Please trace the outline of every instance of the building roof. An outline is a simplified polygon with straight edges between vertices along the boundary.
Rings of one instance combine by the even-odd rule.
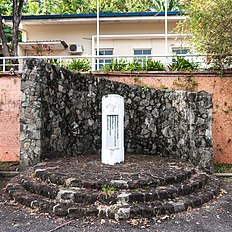
[[[49,25],[72,24],[95,24],[97,16],[96,14],[65,14],[63,15],[40,15],[22,16],[21,24],[22,26],[31,25]],[[126,13],[100,13],[100,22],[103,23],[117,24],[132,23],[147,23],[164,22],[165,16],[165,12],[130,12]],[[167,12],[169,22],[176,22],[185,18],[185,16],[179,11]],[[12,16],[4,16],[3,18],[11,24]]]
[[[47,15],[26,15],[22,16],[22,20],[42,19],[68,19],[87,18],[96,18],[96,13],[91,13],[93,14],[67,14]],[[107,17],[111,18],[112,17],[118,17],[116,18],[125,17],[138,17],[157,16],[165,16],[165,12],[128,12],[124,13],[100,13],[100,17],[104,18]],[[177,16],[184,15],[179,11],[171,11],[166,13],[169,16]],[[8,20],[12,20],[12,16],[3,16],[3,19]]]

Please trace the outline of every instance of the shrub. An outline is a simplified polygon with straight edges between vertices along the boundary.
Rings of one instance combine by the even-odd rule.
[[[149,71],[165,71],[165,67],[160,61],[156,61],[151,59],[152,60],[144,61],[146,62],[144,66],[144,70]]]
[[[128,61],[121,59],[119,60],[115,59],[114,61],[113,59],[111,63],[104,66],[103,66],[101,70],[104,71],[142,71],[143,69],[143,65],[139,62],[135,60],[129,63],[126,62]]]
[[[68,69],[78,71],[85,72],[91,70],[90,60],[89,62],[89,60],[81,59],[72,59],[72,60],[67,66]]]
[[[142,67],[141,63],[136,60],[133,61],[127,64],[126,71],[142,71],[143,69],[143,65]]]
[[[104,71],[125,71],[127,66],[126,60],[120,59],[121,60],[114,59],[116,60],[112,60],[111,63],[107,64],[104,66],[103,66],[101,70]]]
[[[195,63],[185,59],[185,58],[178,56],[177,57],[173,62],[172,64],[168,65],[169,70],[172,71],[189,70],[187,71],[196,70],[198,69],[198,64]]]

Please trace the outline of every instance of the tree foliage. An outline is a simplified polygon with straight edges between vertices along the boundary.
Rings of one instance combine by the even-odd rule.
[[[168,11],[175,11],[182,10],[183,8],[182,0],[168,0]],[[161,0],[155,0],[153,1],[152,2],[151,9],[157,11],[165,11],[165,1]]]
[[[13,2],[10,0],[1,0],[0,3],[0,10],[3,16],[4,15],[8,15],[12,14],[13,10]]]
[[[96,13],[96,0],[25,0],[25,6],[22,13],[29,15],[36,14],[65,14],[88,13]],[[151,11],[164,11],[164,0],[99,0],[100,8],[100,12],[130,12]],[[168,11],[180,10],[182,5],[180,0],[168,0]]]
[[[186,12],[188,16],[187,18],[181,26],[184,31],[192,35],[192,40],[197,51],[204,54],[214,54],[217,61],[219,65],[223,65],[223,63],[228,57],[232,55],[232,0],[187,0],[186,3]]]

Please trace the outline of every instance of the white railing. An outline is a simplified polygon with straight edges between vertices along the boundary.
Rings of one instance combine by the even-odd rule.
[[[0,57],[0,72],[8,72],[17,71],[21,72],[24,60],[33,58],[42,59],[48,62],[53,63],[57,65],[66,67],[74,60],[84,60],[88,61],[91,67],[89,71],[97,71],[108,62],[108,63],[112,60],[117,60],[120,64],[120,62],[131,62],[134,60],[140,60],[147,61],[151,59],[154,60],[159,61],[165,65],[166,68],[170,64],[172,64],[177,55],[169,55],[159,54],[161,55],[121,55],[99,56],[29,56],[7,57]],[[197,63],[200,69],[205,69],[209,68],[212,64],[210,62],[212,55],[187,54],[178,55],[183,57],[191,62]]]

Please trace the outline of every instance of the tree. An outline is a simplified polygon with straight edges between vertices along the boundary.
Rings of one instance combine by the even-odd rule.
[[[181,25],[182,30],[183,30],[191,35],[191,40],[193,41],[195,49],[200,53],[207,54],[213,54],[213,57],[220,69],[224,64],[224,62],[230,60],[227,58],[232,56],[232,13],[231,0],[187,0],[186,3],[186,10],[187,18]]]
[[[97,12],[92,10],[96,9],[96,0],[25,0],[25,5],[23,9],[23,14],[28,15],[53,14],[69,14],[88,13],[93,13]]]
[[[41,14],[42,10],[41,1],[39,0],[26,0],[24,1],[23,14],[32,15],[37,15]]]
[[[170,11],[178,11],[182,9],[182,1],[180,0],[168,0],[168,5],[167,10]],[[165,11],[165,0],[153,0],[151,1],[152,3],[150,7],[153,10],[158,11],[160,12]]]
[[[21,19],[24,0],[13,0],[13,12],[12,35],[11,48],[8,44],[7,38],[4,30],[4,26],[2,16],[6,11],[7,10],[3,8],[3,5],[0,5],[1,6],[0,11],[0,33],[2,44],[3,57],[4,56],[17,56],[18,54],[18,47],[19,37],[18,39],[19,31],[19,26]],[[11,3],[9,0],[8,3]]]
[[[96,13],[96,0],[25,0],[25,6],[23,10],[23,14],[67,14],[88,13]],[[164,4],[165,0],[99,0],[100,6],[100,12],[126,12],[153,11],[164,11]],[[168,11],[173,11],[181,9],[181,0],[168,0]]]
[[[13,7],[12,2],[11,0],[1,0],[0,3],[0,9],[3,15],[10,15],[12,12],[12,5]]]

